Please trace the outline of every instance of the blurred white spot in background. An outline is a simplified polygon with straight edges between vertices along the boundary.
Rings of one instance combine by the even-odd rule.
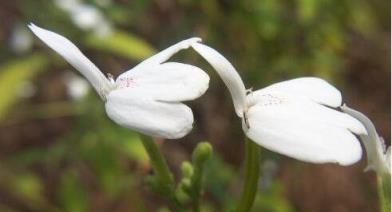
[[[20,98],[24,98],[25,99],[33,97],[36,93],[37,89],[35,85],[32,81],[22,81],[17,87],[15,91],[16,92],[15,95]]]
[[[17,54],[22,54],[28,52],[32,47],[33,43],[33,39],[31,34],[24,25],[16,24],[13,28],[11,34],[9,38],[9,46],[12,51]]]
[[[96,7],[92,5],[85,4],[78,0],[55,0],[56,5],[60,8],[66,11],[69,15],[74,24],[81,29],[87,31],[92,31],[98,36],[106,36],[111,32],[111,28],[110,24],[101,11]]]
[[[64,82],[66,86],[66,90],[67,94],[70,98],[74,100],[78,100],[84,98],[88,93],[90,88],[88,82],[83,78],[77,75],[72,72],[68,72],[64,74]]]
[[[66,11],[68,11],[75,7],[76,7],[76,6],[81,4],[81,1],[79,0],[55,0],[55,4],[60,8]]]

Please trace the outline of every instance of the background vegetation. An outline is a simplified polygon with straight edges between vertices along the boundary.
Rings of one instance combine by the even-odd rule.
[[[217,49],[234,64],[247,85],[259,88],[281,80],[310,75],[325,78],[342,90],[346,103],[368,115],[375,123],[381,136],[390,144],[390,87],[390,1],[378,0],[250,0],[240,1],[218,0],[158,0],[152,1],[128,0],[15,0],[0,2],[0,211],[148,211],[165,210],[164,200],[147,189],[145,180],[151,171],[147,157],[137,135],[131,131],[117,126],[106,117],[100,100],[71,67],[27,30],[26,24],[30,22],[59,33],[74,41],[102,71],[116,76],[155,52],[183,39],[194,36],[202,37],[205,43]],[[374,173],[364,173],[365,160],[349,167],[307,164],[263,150],[261,183],[253,211],[287,212],[292,211],[378,211],[378,203]],[[172,59],[200,66],[211,75],[210,88],[202,98],[189,103],[195,114],[195,128],[189,135],[178,141],[158,141],[168,159],[170,167],[178,176],[181,161],[190,159],[192,150],[199,141],[210,141],[214,149],[214,155],[207,165],[203,203],[203,211],[226,211],[232,208],[241,185],[241,166],[244,143],[240,122],[235,115],[229,94],[215,72],[195,53],[188,50]]]

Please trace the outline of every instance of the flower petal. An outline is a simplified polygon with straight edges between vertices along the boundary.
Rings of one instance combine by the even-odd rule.
[[[340,91],[330,84],[324,80],[319,78],[313,77],[305,77],[301,78],[298,78],[277,83],[271,85],[261,90],[263,90],[267,92],[272,91],[276,91],[289,94],[306,97],[318,103],[326,105],[333,107],[339,107],[342,103],[342,99]]]
[[[233,100],[236,113],[239,117],[243,116],[244,109],[246,108],[246,90],[242,80],[238,73],[229,61],[218,52],[215,50],[205,45],[199,43],[195,43],[191,45],[200,55],[212,65],[222,79],[229,90],[231,94]]]
[[[258,102],[250,107],[247,114],[247,121],[249,128],[243,124],[244,131],[252,140],[268,149],[306,162],[321,163],[333,162],[343,165],[349,165],[355,163],[361,158],[362,150],[357,138],[350,131],[358,133],[364,133],[364,128],[359,122],[351,117],[339,112],[318,104],[306,98],[301,98],[293,97],[280,93],[258,94],[256,91]]]
[[[183,40],[167,48],[145,60],[136,66],[135,68],[138,67],[156,65],[160,64],[166,61],[175,54],[181,50],[186,49],[187,49],[193,44],[199,42],[201,42],[201,38],[195,37],[194,37],[184,40]]]
[[[155,100],[168,101],[181,101],[192,100],[197,98],[204,94],[208,87],[209,81],[209,76],[203,71],[197,67],[190,65],[172,62],[148,66],[134,70],[133,69],[122,74],[117,78],[116,83],[119,89],[128,89],[128,92],[123,93],[126,95],[130,92],[143,94],[145,96]]]
[[[84,76],[86,77],[100,95],[102,98],[113,88],[109,81],[99,69],[70,41],[64,37],[58,34],[41,28],[31,23],[28,27],[29,27],[34,34],[38,37],[46,44],[60,55],[75,68]]]
[[[191,109],[182,103],[158,102],[134,92],[130,95],[127,91],[129,89],[118,89],[109,93],[105,106],[107,114],[113,121],[122,126],[133,129],[144,134],[155,137],[171,139],[176,139],[184,136],[192,130],[193,116]]]
[[[391,173],[390,158],[390,147],[387,151],[384,141],[378,134],[374,125],[369,118],[360,112],[348,107],[344,105],[341,108],[344,112],[359,120],[365,127],[368,133],[367,135],[361,135],[360,137],[363,143],[367,153],[368,166],[366,170],[374,169],[378,173]]]
[[[259,107],[269,109],[274,109],[281,114],[287,117],[295,117],[295,119],[301,119],[309,121],[307,122],[323,123],[327,125],[332,125],[340,127],[347,129],[356,134],[367,134],[365,127],[357,120],[349,115],[322,105],[315,102],[305,97],[297,96],[285,93],[279,92],[267,92],[263,89],[251,93],[247,96],[248,102],[253,104],[249,104],[250,108],[255,107]]]

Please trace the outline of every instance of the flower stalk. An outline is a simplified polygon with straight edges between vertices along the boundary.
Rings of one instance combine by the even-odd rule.
[[[192,200],[192,205],[194,212],[199,212],[200,210],[200,201],[202,193],[203,174],[204,172],[205,165],[207,161],[211,156],[212,152],[212,148],[210,144],[207,142],[202,142],[197,145],[197,146],[193,152],[192,157],[193,170],[194,170],[191,178],[190,195],[190,196]]]
[[[245,175],[243,187],[241,196],[236,209],[235,212],[251,211],[255,198],[257,192],[258,184],[260,169],[260,150],[258,145],[249,139],[247,138],[245,142]]]
[[[391,176],[387,174],[386,174],[382,176],[378,175],[377,177],[379,201],[380,201],[380,211],[383,212],[390,212],[391,210]]]
[[[175,195],[175,184],[173,176],[170,170],[164,157],[159,150],[159,149],[154,141],[151,137],[141,134],[140,135],[141,141],[150,159],[150,162],[155,174],[154,179],[157,187],[158,192],[161,193],[167,197],[177,211],[182,211],[184,210],[182,205]]]

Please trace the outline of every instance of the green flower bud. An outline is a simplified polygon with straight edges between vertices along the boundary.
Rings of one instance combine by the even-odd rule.
[[[188,161],[184,161],[183,163],[182,161],[181,168],[183,176],[183,178],[190,178],[193,174],[193,170],[194,172],[192,164]]]
[[[212,146],[207,142],[200,142],[196,147],[194,151],[193,152],[192,156],[192,160],[194,164],[201,164],[210,158],[212,154]]]

